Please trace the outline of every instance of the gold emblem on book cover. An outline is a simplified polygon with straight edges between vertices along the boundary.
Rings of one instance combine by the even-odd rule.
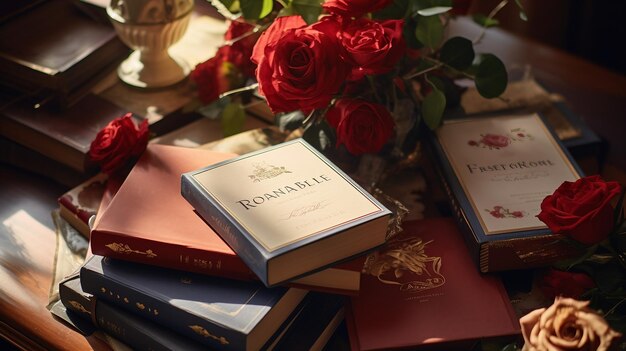
[[[279,166],[269,165],[263,162],[264,163],[256,163],[252,166],[254,167],[253,174],[248,176],[254,182],[259,182],[263,180],[274,178],[284,173],[293,173],[288,170],[283,166],[277,167]]]
[[[144,255],[149,258],[153,258],[157,256],[153,251],[149,249],[145,251],[146,252],[132,249],[129,245],[120,243],[111,243],[106,245],[104,245],[113,251],[117,253],[127,254],[128,255],[133,253],[137,254]]]
[[[74,300],[70,300],[72,301],[69,301],[69,304],[77,310],[83,313],[90,314],[92,313],[83,307],[85,306]]]
[[[188,327],[190,328],[197,334],[202,336],[206,338],[206,337],[211,338],[219,342],[221,343],[219,344],[225,345],[229,344],[229,342],[225,337],[221,336],[219,337],[212,334],[204,328],[202,326],[196,325],[192,325]]]
[[[384,284],[399,285],[401,291],[412,292],[417,292],[435,288],[442,286],[445,282],[445,277],[441,274],[442,258],[434,256],[429,256],[426,252],[427,245],[433,241],[424,242],[421,238],[416,237],[404,238],[400,235],[390,240],[384,248],[372,254],[368,257],[364,267],[364,272],[375,277]]]

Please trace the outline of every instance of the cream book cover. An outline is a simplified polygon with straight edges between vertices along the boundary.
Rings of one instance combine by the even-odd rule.
[[[581,177],[577,171],[537,114],[518,116],[507,116],[453,121],[442,126],[437,131],[437,137],[460,184],[481,224],[483,231],[487,235],[545,228],[544,224],[537,218],[542,200],[565,181],[573,181]]]
[[[283,280],[318,269],[326,265],[349,258],[384,243],[388,216],[390,212],[331,162],[302,139],[298,139],[236,158],[183,176],[183,195],[203,217],[222,237],[252,267],[267,262],[268,270],[280,272],[276,279]],[[185,182],[193,186],[185,191]],[[297,263],[292,267],[283,267],[292,263]],[[259,268],[255,272],[264,271]]]

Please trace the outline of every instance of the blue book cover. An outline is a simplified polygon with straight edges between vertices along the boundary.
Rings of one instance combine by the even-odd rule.
[[[547,265],[575,254],[574,248],[564,243],[559,236],[552,234],[544,224],[535,217],[539,214],[541,201],[565,181],[574,181],[582,176],[582,172],[567,150],[538,113],[526,115],[507,115],[454,120],[444,124],[429,138],[445,190],[452,205],[452,210],[464,233],[465,240],[481,272],[486,272],[529,268]]]
[[[108,301],[119,307],[201,343],[206,346],[226,350],[256,350],[262,347],[289,317],[307,294],[306,290],[285,287],[267,288],[260,283],[225,279],[167,269],[97,256],[93,256],[85,263],[80,272],[81,289],[101,300]]]
[[[390,211],[320,153],[302,139],[297,139],[208,166],[182,175],[181,193],[203,219],[207,222],[250,268],[266,286],[275,286],[330,266],[349,257],[361,254],[379,246],[385,242]]]
[[[60,301],[65,308],[61,310],[61,306],[55,306],[51,311],[61,318],[65,320],[85,335],[91,335],[98,328],[106,332],[136,350],[167,351],[197,351],[206,350],[206,346],[195,342],[166,328],[137,316],[127,311],[118,308],[112,304],[104,301],[97,301],[93,296],[82,291],[78,274],[65,278],[59,286]]]

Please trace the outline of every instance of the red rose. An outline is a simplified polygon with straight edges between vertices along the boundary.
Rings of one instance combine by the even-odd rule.
[[[329,124],[335,128],[337,133],[337,145],[344,144],[347,150],[354,155],[360,155],[366,153],[376,153],[382,148],[392,135],[394,126],[394,121],[388,110],[382,105],[356,99],[342,99],[337,101],[333,107],[329,109],[326,116]]]
[[[350,23],[341,34],[341,40],[347,54],[347,60],[354,66],[351,72],[350,79],[358,79],[366,75],[386,73],[392,70],[404,53],[406,46],[403,37],[402,29],[404,22],[403,20],[388,20],[379,22],[363,18]]]
[[[190,75],[190,77],[197,87],[198,95],[199,99],[204,103],[209,103],[217,99],[218,99],[220,93],[226,91],[226,86],[220,77],[219,70],[221,63],[221,57],[215,56],[208,60],[197,65]]]
[[[360,17],[367,13],[379,10],[389,5],[394,0],[326,0],[322,6],[326,11],[332,14],[336,14],[348,17]]]
[[[326,107],[337,92],[347,76],[348,66],[341,60],[340,53],[341,48],[336,35],[339,29],[339,25],[336,21],[322,20],[310,26],[305,26],[304,20],[299,16],[287,16],[277,18],[261,36],[253,49],[252,61],[258,64],[256,75],[260,91],[265,97],[271,110],[275,113],[301,110],[306,113],[317,108]]]
[[[481,142],[485,145],[489,146],[490,147],[495,147],[499,148],[508,146],[510,142],[510,139],[506,136],[499,135],[493,134],[487,134],[482,137]]]
[[[541,212],[537,217],[548,226],[553,233],[562,234],[584,244],[591,245],[599,242],[606,238],[613,228],[613,209],[610,203],[611,199],[621,192],[620,185],[616,182],[605,182],[598,175],[582,178],[574,182],[564,182],[553,194],[546,197],[541,204]]]
[[[118,117],[105,126],[96,136],[96,138],[92,141],[88,155],[90,159],[100,165],[101,169],[104,173],[111,174],[124,169],[128,166],[130,161],[139,157],[146,148],[149,136],[147,119],[145,120],[137,127],[133,121],[130,112],[122,117]]]
[[[228,61],[241,70],[241,72],[247,76],[253,76],[256,66],[251,60],[252,50],[259,36],[259,35],[253,32],[254,26],[246,22],[234,20],[230,24],[224,38],[226,43],[221,49],[219,53],[222,57],[224,61]],[[238,39],[231,44],[229,42],[235,39]]]
[[[582,273],[569,272],[550,269],[547,273],[542,276],[539,283],[539,287],[547,298],[553,299],[557,296],[569,297],[578,299],[582,295],[589,290],[595,287],[595,284],[591,277],[586,274]]]

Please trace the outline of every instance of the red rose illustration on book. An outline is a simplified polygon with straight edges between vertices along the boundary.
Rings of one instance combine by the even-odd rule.
[[[523,218],[526,214],[522,211],[512,211],[509,209],[505,208],[502,206],[494,206],[493,209],[485,209],[485,211],[489,212],[489,214],[496,218]]]
[[[468,141],[468,145],[473,146],[486,148],[493,149],[500,149],[508,146],[514,141],[523,141],[532,140],[535,138],[530,134],[526,133],[523,128],[515,128],[510,130],[509,135],[505,135],[490,133],[481,134],[481,139],[477,141],[473,140]]]

